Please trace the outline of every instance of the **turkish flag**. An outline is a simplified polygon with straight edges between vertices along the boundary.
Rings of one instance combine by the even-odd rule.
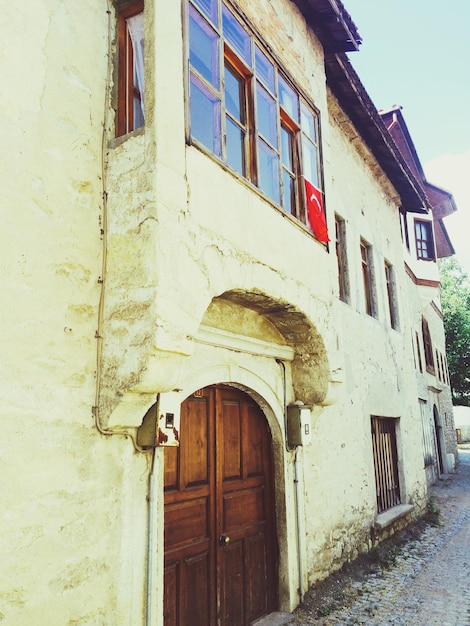
[[[321,191],[306,179],[304,179],[306,196],[308,218],[312,229],[318,241],[326,243],[330,241],[323,206]]]

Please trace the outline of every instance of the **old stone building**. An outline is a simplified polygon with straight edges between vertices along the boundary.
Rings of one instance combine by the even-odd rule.
[[[1,465],[3,485],[0,617],[5,625],[245,625],[270,612],[294,609],[308,587],[424,512],[428,482],[452,467],[456,452],[435,263],[427,263],[402,236],[402,226],[416,220],[432,224],[436,205],[369,98],[346,55],[361,43],[357,28],[340,0],[169,0],[76,2],[41,0],[24,7],[5,5],[2,117],[3,276],[2,421]],[[434,431],[442,464],[429,477],[428,438]],[[434,371],[426,369],[424,351],[429,331]],[[423,400],[435,419],[432,432],[422,410]]]

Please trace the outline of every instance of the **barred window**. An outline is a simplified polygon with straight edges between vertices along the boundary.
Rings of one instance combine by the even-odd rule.
[[[398,457],[396,437],[396,425],[398,420],[394,418],[377,417],[373,416],[371,419],[372,443],[376,486],[377,506],[378,514],[401,503],[398,463]]]

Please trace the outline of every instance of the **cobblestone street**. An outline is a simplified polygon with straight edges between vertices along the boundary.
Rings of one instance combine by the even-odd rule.
[[[440,481],[433,489],[436,503],[440,510],[440,526],[427,526],[420,538],[409,541],[400,550],[391,567],[366,576],[363,580],[354,583],[351,592],[353,599],[349,606],[331,611],[319,618],[308,612],[308,601],[295,612],[292,624],[326,626],[470,626],[470,450],[460,450],[460,464],[457,471],[446,480]]]

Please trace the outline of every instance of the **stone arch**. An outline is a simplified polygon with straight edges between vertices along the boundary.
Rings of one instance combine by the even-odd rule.
[[[320,404],[325,400],[328,390],[330,375],[327,354],[323,339],[315,325],[308,318],[306,314],[293,304],[258,291],[247,291],[236,289],[224,293],[212,300],[229,302],[255,312],[274,327],[287,345],[294,350],[294,358],[291,365],[292,373],[292,383],[296,399],[302,400],[306,404]]]

